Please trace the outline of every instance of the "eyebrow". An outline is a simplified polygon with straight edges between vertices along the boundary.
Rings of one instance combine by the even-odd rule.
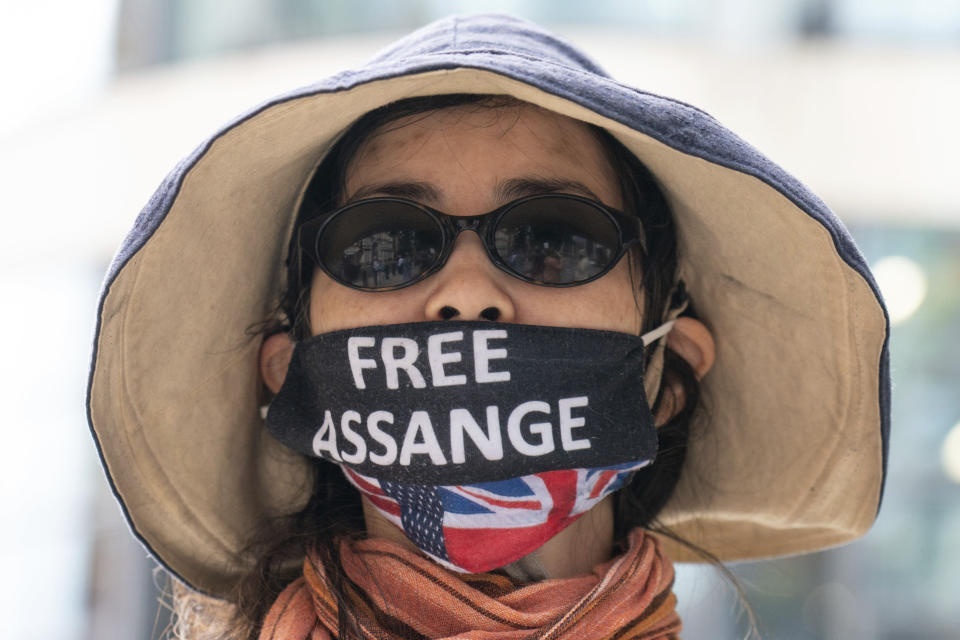
[[[597,195],[585,184],[575,180],[559,178],[523,177],[507,179],[495,185],[494,196],[499,203],[533,195],[563,192],[573,192],[599,201]],[[436,204],[443,200],[443,195],[437,187],[429,182],[417,181],[398,181],[396,182],[377,183],[361,187],[346,199],[347,203],[372,196],[378,195],[407,198],[419,202]]]
[[[557,178],[524,177],[506,180],[501,182],[496,186],[495,193],[499,201],[507,201],[527,196],[549,193],[566,192],[573,192],[590,198],[599,201],[598,197],[591,189],[581,182],[574,180]]]
[[[438,188],[430,183],[419,181],[404,181],[402,182],[391,182],[367,185],[360,188],[346,199],[346,203],[376,195],[380,195],[406,198],[420,202],[438,202],[443,198]]]

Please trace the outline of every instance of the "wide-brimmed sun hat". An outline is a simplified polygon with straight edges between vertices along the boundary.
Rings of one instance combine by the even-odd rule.
[[[568,44],[524,21],[502,16],[472,16],[441,20],[396,43],[361,69],[343,73],[262,104],[215,133],[170,173],[138,218],[110,268],[100,302],[88,399],[88,417],[109,481],[136,536],[165,568],[199,590],[224,596],[246,568],[237,559],[250,533],[266,518],[302,509],[311,489],[308,461],[282,446],[266,433],[259,405],[258,337],[249,331],[270,315],[281,292],[285,254],[304,184],[334,141],[361,114],[402,98],[453,93],[505,94],[608,130],[651,168],[670,202],[678,227],[680,274],[717,344],[716,364],[700,385],[707,410],[693,427],[690,448],[680,483],[659,518],[679,535],[726,561],[814,551],[863,535],[875,519],[883,487],[889,427],[888,321],[875,282],[846,229],[813,193],[704,112],[689,105],[618,84]],[[670,545],[674,560],[698,560],[685,546]]]

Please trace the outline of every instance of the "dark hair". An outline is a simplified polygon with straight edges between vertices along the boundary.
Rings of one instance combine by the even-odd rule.
[[[290,563],[303,557],[309,547],[317,550],[322,557],[339,605],[341,636],[356,626],[341,585],[349,580],[339,568],[336,538],[362,535],[364,524],[359,495],[335,465],[314,459],[314,487],[308,503],[299,513],[270,522],[254,536],[248,549],[256,565],[240,583],[236,595],[238,614],[254,639],[267,611],[284,586],[299,575],[300,567]],[[641,217],[645,241],[628,253],[636,300],[643,303],[643,332],[659,326],[671,301],[670,296],[677,281],[677,241],[673,219],[666,198],[649,170],[624,145],[602,128],[588,125],[603,147],[621,185],[623,209]],[[691,418],[698,401],[698,385],[690,365],[668,349],[665,354],[662,390],[653,406],[654,414],[664,402],[679,409],[667,423],[659,427],[659,450],[655,462],[633,476],[632,482],[618,493],[614,505],[614,536],[620,543],[635,526],[659,529],[655,519],[675,488],[685,459]],[[370,136],[401,119],[452,107],[470,107],[480,110],[520,107],[527,104],[509,96],[455,94],[407,99],[381,107],[360,117],[330,149],[311,177],[298,213],[297,225],[335,209],[342,202],[348,164]],[[293,238],[287,255],[286,286],[279,303],[294,339],[309,337],[309,291],[314,266],[302,257]]]

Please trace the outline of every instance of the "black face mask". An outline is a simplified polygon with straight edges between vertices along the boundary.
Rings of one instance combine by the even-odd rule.
[[[494,481],[558,469],[597,468],[653,459],[657,450],[657,435],[643,385],[644,338],[616,332],[510,324],[451,321],[357,328],[315,336],[296,345],[285,383],[270,406],[266,425],[276,438],[297,451],[346,466],[362,474],[411,484],[444,485]]]
[[[267,426],[278,439],[298,451],[340,464],[347,478],[387,520],[395,524],[427,555],[457,571],[481,572],[504,566],[529,554],[626,483],[634,471],[652,462],[659,442],[644,391],[644,338],[607,331],[475,322],[436,322],[359,328],[316,336],[296,346],[286,381],[268,411]],[[670,323],[646,336],[647,342],[666,333]]]

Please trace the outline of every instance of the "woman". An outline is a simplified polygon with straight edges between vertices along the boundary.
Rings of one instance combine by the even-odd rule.
[[[103,296],[89,399],[90,421],[110,479],[135,532],[164,567],[193,589],[238,603],[248,637],[524,637],[532,633],[577,637],[673,637],[680,630],[670,594],[673,560],[738,559],[810,551],[850,540],[868,529],[880,501],[888,427],[887,323],[873,280],[843,227],[811,193],[700,111],[618,85],[572,48],[529,24],[502,16],[442,20],[401,41],[363,69],[278,99],[227,127],[177,168],[149,204],[111,269]]]

